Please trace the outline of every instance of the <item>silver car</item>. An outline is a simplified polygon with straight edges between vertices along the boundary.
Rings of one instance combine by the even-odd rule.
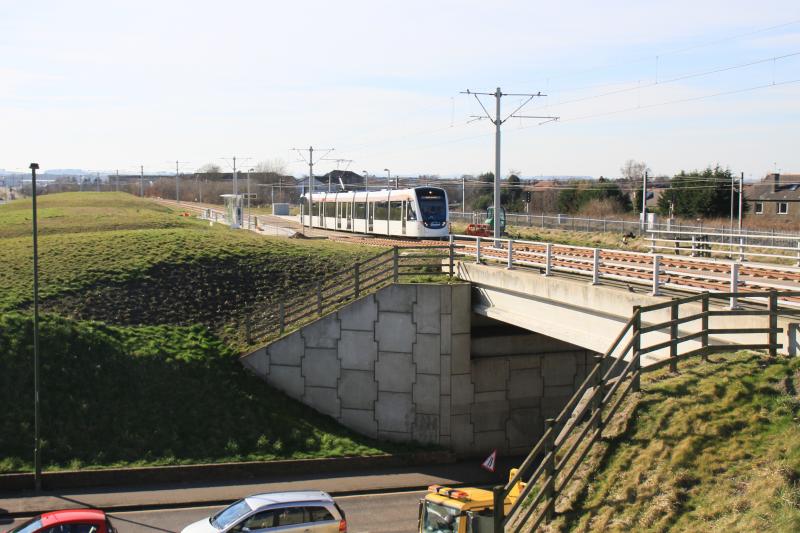
[[[327,493],[319,491],[295,491],[258,494],[239,500],[210,517],[194,523],[183,529],[181,533],[346,533],[347,529],[345,514]]]

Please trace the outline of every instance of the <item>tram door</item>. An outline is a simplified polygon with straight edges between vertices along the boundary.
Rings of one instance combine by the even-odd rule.
[[[368,213],[367,218],[368,216],[368,222],[367,229],[368,233],[373,231],[374,213],[374,208],[375,204],[367,202],[366,206]]]
[[[334,205],[336,205],[335,214],[336,219],[336,224],[335,224],[337,229],[341,229],[341,220],[343,215],[344,207],[345,204],[341,203],[342,202],[338,202]]]
[[[409,202],[403,201],[400,215],[401,219],[401,231],[404,236],[406,233],[406,211],[408,203]]]

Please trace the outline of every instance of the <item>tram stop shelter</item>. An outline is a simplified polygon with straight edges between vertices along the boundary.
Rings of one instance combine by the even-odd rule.
[[[243,218],[243,203],[244,195],[238,194],[223,194],[222,197],[224,201],[226,216],[226,220],[229,224],[231,228],[239,228],[242,226]]]

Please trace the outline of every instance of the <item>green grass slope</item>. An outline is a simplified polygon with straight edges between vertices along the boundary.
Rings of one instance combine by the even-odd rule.
[[[741,353],[715,358],[716,362],[705,363],[698,359],[681,363],[679,375],[661,371],[645,376],[635,414],[624,432],[607,442],[608,449],[600,463],[590,467],[588,485],[566,513],[550,526],[554,531],[743,531],[800,532],[800,399],[797,394],[800,383],[800,359],[779,359],[771,364],[760,354]]]
[[[201,327],[152,326],[140,327],[118,327],[45,315],[41,325],[41,409],[44,465],[49,469],[323,457],[376,454],[400,450],[397,446],[379,444],[349,432],[336,422],[266,386],[264,382],[244,370],[232,349]],[[19,313],[0,315],[0,444],[0,472],[29,471],[32,463],[33,412],[32,319]]]
[[[128,325],[149,324],[184,324],[203,323],[218,330],[250,306],[272,304],[277,296],[287,294],[327,273],[345,268],[358,259],[378,253],[375,249],[322,241],[307,241],[270,238],[186,217],[153,202],[120,193],[66,193],[40,197],[40,292],[45,310],[80,318]],[[0,206],[0,312],[29,309],[32,298],[32,278],[30,201],[19,201]]]

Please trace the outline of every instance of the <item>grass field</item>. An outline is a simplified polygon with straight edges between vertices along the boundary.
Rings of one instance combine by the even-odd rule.
[[[47,469],[148,465],[364,455],[401,451],[403,447],[381,444],[349,432],[333,420],[279,393],[243,369],[234,351],[201,327],[148,326],[140,327],[118,327],[45,315],[41,325],[43,460]],[[0,423],[0,472],[30,470],[33,437],[32,328],[31,317],[15,313],[0,314],[0,404],[4,407]]]
[[[588,484],[564,515],[551,525],[551,531],[704,531],[781,532],[800,531],[800,410],[800,359],[780,359],[772,364],[759,354],[739,353],[719,357],[713,362],[705,363],[698,359],[682,363],[677,376],[662,370],[645,376],[634,417],[623,432],[605,443],[607,450],[601,461],[587,468],[590,473]]]
[[[43,452],[46,468],[75,468],[363,455],[405,449],[373,442],[350,433],[334,421],[277,392],[246,371],[236,359],[241,343],[239,319],[255,305],[265,305],[328,273],[346,268],[357,260],[378,253],[377,249],[323,241],[270,238],[189,218],[151,201],[119,193],[64,193],[39,198],[40,292],[44,314],[41,332]],[[29,470],[33,427],[31,307],[32,297],[31,201],[22,199],[0,207],[0,472]]]
[[[40,203],[40,293],[46,309],[78,317],[127,324],[208,322],[223,315],[223,321],[237,309],[260,299],[287,292],[328,272],[344,268],[355,260],[377,253],[375,249],[322,241],[304,241],[265,237],[190,218],[150,201],[119,193],[66,193],[42,196]],[[32,279],[30,201],[17,201],[0,206],[0,281],[0,312],[28,308],[32,299]]]

